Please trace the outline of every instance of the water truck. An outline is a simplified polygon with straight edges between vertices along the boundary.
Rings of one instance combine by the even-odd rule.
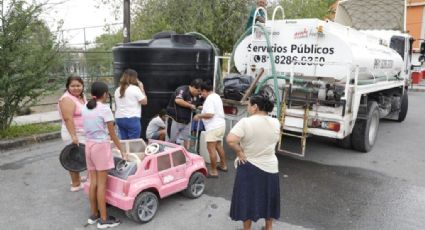
[[[340,146],[366,153],[371,150],[377,139],[380,119],[388,119],[402,122],[406,117],[408,106],[408,84],[411,72],[412,39],[410,35],[397,31],[365,30],[361,31],[331,21],[315,19],[275,19],[277,13],[284,10],[280,6],[275,9],[271,20],[266,19],[264,24],[254,24],[238,41],[232,54],[232,60],[239,74],[255,76],[253,93],[268,93],[275,102],[275,109],[270,115],[279,119],[282,127],[281,139],[277,151],[302,157],[305,155],[306,141],[307,137],[313,135],[336,139]],[[226,118],[231,125],[247,115],[247,96],[240,101],[224,99]],[[284,141],[288,136],[300,139],[300,146],[297,150],[287,149]]]

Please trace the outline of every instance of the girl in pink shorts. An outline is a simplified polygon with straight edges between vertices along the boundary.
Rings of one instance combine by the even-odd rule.
[[[123,159],[125,159],[125,153],[122,151],[120,143],[115,133],[114,126],[114,118],[111,109],[105,104],[108,94],[108,86],[102,82],[94,82],[91,87],[92,99],[89,100],[86,107],[84,107],[82,113],[84,130],[86,137],[86,142],[85,149],[87,168],[90,180],[89,197],[91,209],[91,215],[88,220],[88,224],[93,224],[97,223],[97,228],[103,229],[116,226],[120,224],[119,220],[111,216],[107,216],[105,196],[107,176],[108,176],[108,170],[114,167],[114,163],[110,143],[110,138],[121,152]]]

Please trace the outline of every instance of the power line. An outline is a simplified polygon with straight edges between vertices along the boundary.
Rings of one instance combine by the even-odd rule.
[[[94,28],[101,28],[106,26],[117,25],[122,25],[122,23],[118,23],[118,22],[116,23],[111,23],[102,25],[94,26],[89,26],[77,28],[71,28],[58,30],[57,32],[67,31],[76,30],[80,30]]]

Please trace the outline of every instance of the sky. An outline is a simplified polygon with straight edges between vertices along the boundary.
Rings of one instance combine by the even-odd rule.
[[[122,28],[122,18],[121,14],[117,20],[112,13],[111,10],[105,7],[97,8],[98,0],[48,0],[48,5],[49,9],[41,16],[48,24],[52,31],[56,31],[59,19],[64,21],[62,28],[64,38],[69,41],[69,46],[74,47],[84,47],[84,29],[79,29],[77,28],[90,27],[98,27],[96,28],[86,28],[85,33],[86,41],[93,42],[96,36],[98,36],[105,32],[103,28],[105,24],[118,23],[118,25],[113,25],[112,28],[117,30],[117,29]],[[39,0],[39,2],[44,2],[47,0]],[[26,0],[29,1],[33,0]]]

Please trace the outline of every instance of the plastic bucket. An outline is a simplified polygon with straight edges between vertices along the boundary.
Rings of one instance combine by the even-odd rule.
[[[81,143],[78,145],[74,144],[70,144],[65,147],[61,152],[59,158],[62,165],[66,170],[74,172],[81,172],[86,170],[85,149],[85,145]]]
[[[421,72],[412,72],[412,77],[411,75],[412,80],[412,84],[419,84],[420,80],[422,79]]]

